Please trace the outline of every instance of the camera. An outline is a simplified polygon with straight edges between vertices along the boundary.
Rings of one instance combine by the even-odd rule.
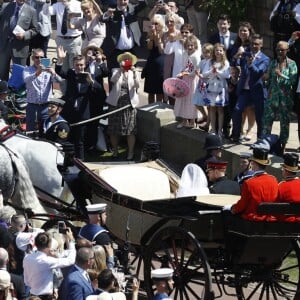
[[[158,0],[157,4],[162,5],[164,4],[164,1],[162,0]]]
[[[59,233],[64,234],[68,231],[67,230],[66,225],[64,221],[58,221],[58,229]]]
[[[243,55],[245,58],[249,58],[252,57],[252,53],[248,51],[245,51],[243,54]]]

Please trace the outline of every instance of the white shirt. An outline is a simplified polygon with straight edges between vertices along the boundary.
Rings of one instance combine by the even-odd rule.
[[[57,36],[61,36],[76,37],[82,34],[82,31],[81,31],[77,29],[68,29],[67,33],[64,36],[61,32],[61,29],[63,17],[65,6],[62,2],[57,2],[52,5],[49,3],[45,3],[43,7],[43,13],[46,15],[56,15],[57,31]],[[69,3],[69,9],[70,13],[81,13],[81,2],[80,2],[76,0],[71,0]]]
[[[26,285],[30,287],[30,292],[35,295],[44,295],[53,293],[53,269],[58,268],[66,267],[74,264],[76,255],[75,244],[74,242],[70,242],[69,251],[66,251],[66,257],[58,258],[53,257],[49,256],[43,252],[39,251],[34,252],[26,256],[23,261],[24,275],[24,281]]]

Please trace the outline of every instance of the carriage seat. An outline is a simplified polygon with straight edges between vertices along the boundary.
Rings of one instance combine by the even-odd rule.
[[[166,199],[171,197],[170,185],[168,176],[161,171],[153,168],[142,166],[123,165],[121,166],[117,166],[104,169],[99,171],[99,176],[117,190],[118,193],[132,197],[143,201],[150,200]]]

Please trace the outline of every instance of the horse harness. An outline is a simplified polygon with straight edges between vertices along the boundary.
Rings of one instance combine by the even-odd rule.
[[[13,170],[13,179],[11,185],[12,186],[8,186],[7,191],[12,190],[12,191],[9,198],[11,198],[14,196],[15,190],[16,185],[19,179],[17,166],[16,165],[13,158],[12,157],[14,156],[18,158],[18,155],[14,152],[8,147],[4,144],[5,141],[10,138],[16,134],[16,130],[14,129],[10,126],[6,126],[0,130],[0,146],[1,146],[7,151],[8,155],[9,155]]]

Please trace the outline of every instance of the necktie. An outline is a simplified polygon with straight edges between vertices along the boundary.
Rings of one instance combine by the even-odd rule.
[[[11,19],[10,26],[11,31],[13,31],[17,24],[19,15],[20,8],[21,7],[17,5],[16,8],[14,15]]]
[[[68,15],[69,11],[68,7],[65,7],[63,15],[61,30],[61,32],[64,36],[67,33],[68,29],[67,23],[68,21]]]
[[[220,42],[223,46],[224,44],[224,40],[225,42],[224,37],[223,35],[222,35],[220,35]]]

